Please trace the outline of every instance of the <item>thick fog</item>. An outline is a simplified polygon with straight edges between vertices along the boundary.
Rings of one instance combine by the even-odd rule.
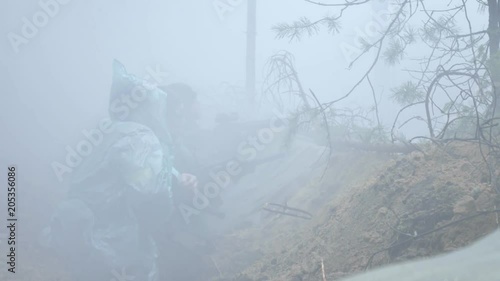
[[[339,31],[334,33],[322,28],[300,39],[280,38],[274,28],[277,24],[291,23],[307,16],[312,22],[326,16],[338,16],[340,8],[327,7],[300,0],[277,0],[257,1],[256,19],[255,84],[256,92],[252,102],[246,90],[247,26],[247,1],[238,0],[124,1],[31,0],[21,1],[6,0],[0,6],[0,79],[2,87],[0,99],[0,167],[15,165],[19,171],[19,239],[32,240],[41,239],[44,226],[50,224],[50,219],[71,187],[71,179],[79,168],[97,169],[98,161],[68,168],[68,160],[81,142],[90,139],[89,135],[108,118],[113,78],[113,62],[117,59],[125,68],[127,73],[161,86],[176,83],[185,83],[196,93],[199,115],[198,126],[204,133],[191,135],[200,151],[203,165],[247,158],[269,160],[271,166],[257,166],[254,171],[233,184],[237,191],[225,192],[222,210],[226,217],[225,221],[209,216],[210,231],[218,235],[242,226],[240,218],[253,212],[269,200],[281,204],[302,187],[293,186],[284,191],[274,182],[283,183],[302,173],[320,174],[327,163],[321,141],[314,144],[316,150],[308,150],[310,145],[299,137],[298,143],[284,153],[280,142],[288,139],[284,130],[272,130],[270,144],[261,142],[263,148],[248,146],[247,134],[256,136],[270,126],[281,124],[299,110],[300,98],[294,97],[281,108],[265,93],[268,62],[273,55],[286,52],[294,56],[294,68],[312,106],[340,99],[352,89],[371,66],[376,53],[372,51],[349,65],[362,51],[360,40],[374,41],[390,22],[379,15],[385,11],[395,11],[391,1],[378,1],[347,10],[340,21]],[[373,89],[381,125],[390,129],[400,108],[391,98],[393,89],[413,78],[406,70],[420,68],[416,58],[425,57],[428,51],[423,44],[416,44],[405,51],[407,58],[404,63],[391,65],[381,59],[370,75],[371,86],[364,82],[348,97],[334,105],[340,109],[362,110],[371,124],[376,124]],[[416,122],[396,129],[396,135],[410,138],[428,133],[426,124]],[[477,12],[477,5],[470,4],[473,30],[486,29],[486,12]],[[237,114],[238,120],[229,131],[218,131],[216,116]],[[283,154],[291,162],[305,164],[285,166],[271,157]],[[407,119],[425,113],[421,107],[403,113]],[[458,25],[466,30],[470,27],[464,18],[460,18]],[[425,15],[419,15],[412,21],[419,24],[425,20]],[[259,223],[260,217],[250,217],[243,222]],[[28,224],[36,224],[32,229],[21,224],[24,215]],[[29,254],[30,249],[20,247],[20,256]],[[23,228],[41,231],[31,233],[23,232]],[[82,164],[90,158],[83,156]],[[435,3],[427,3],[429,10]],[[0,214],[7,216],[3,207]]]
[[[245,88],[246,1],[230,1],[217,6],[217,1],[147,2],[88,2],[69,1],[54,8],[54,15],[33,30],[26,26],[25,20],[32,22],[39,13],[44,11],[41,1],[24,1],[20,3],[8,1],[2,11],[1,31],[5,35],[2,44],[1,71],[4,88],[2,94],[2,125],[9,133],[3,135],[7,156],[23,159],[25,169],[51,180],[47,157],[56,160],[64,155],[64,146],[79,140],[82,129],[93,128],[96,121],[106,116],[111,76],[111,60],[117,59],[123,62],[132,73],[142,77],[156,71],[164,82],[182,82],[191,85],[199,94],[203,104],[204,123],[208,124],[216,111],[238,111],[244,108],[245,97],[237,96],[222,97],[227,84]],[[257,18],[256,71],[258,90],[263,78],[264,66],[269,57],[279,51],[286,50],[295,56],[297,70],[304,86],[314,91],[322,103],[340,97],[352,87],[371,62],[365,58],[348,70],[351,53],[342,50],[342,44],[357,46],[357,37],[369,37],[373,11],[387,9],[388,4],[382,1],[349,13],[342,20],[342,33],[333,36],[325,31],[300,41],[284,39],[278,40],[271,27],[277,23],[294,21],[301,17],[317,18],[334,13],[327,9],[302,1],[277,1],[258,2]],[[389,125],[395,114],[387,97],[392,89],[408,78],[401,70],[405,65],[387,66],[378,66],[372,81],[382,97],[381,105],[382,119]],[[350,106],[371,106],[367,85],[344,103]],[[22,37],[27,31],[31,38],[14,42],[8,35],[14,33]]]

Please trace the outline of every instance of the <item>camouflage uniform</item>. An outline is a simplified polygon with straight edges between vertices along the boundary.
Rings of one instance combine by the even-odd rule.
[[[50,227],[46,228],[43,235],[46,245],[52,247],[64,260],[75,277],[83,281],[124,281],[128,280],[143,281],[153,281],[158,279],[157,258],[157,249],[151,234],[158,225],[169,220],[173,210],[171,187],[171,180],[173,169],[172,143],[165,123],[166,93],[128,74],[123,66],[115,60],[110,105],[111,124],[109,132],[105,134],[102,141],[84,161],[73,174],[67,200],[59,205],[51,221]],[[119,100],[135,92],[138,101],[130,107],[127,114],[123,111],[119,114],[113,108]]]

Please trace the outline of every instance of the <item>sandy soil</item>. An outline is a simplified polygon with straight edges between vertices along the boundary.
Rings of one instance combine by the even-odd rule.
[[[427,147],[424,154],[416,151],[408,155],[395,155],[391,156],[349,151],[333,154],[326,176],[321,180],[314,173],[298,192],[288,201],[289,205],[307,210],[315,214],[313,221],[305,221],[291,217],[275,216],[267,217],[260,224],[234,231],[219,242],[221,249],[217,258],[222,275],[214,280],[321,280],[321,263],[322,259],[328,280],[335,280],[362,271],[367,267],[371,268],[390,263],[452,251],[469,244],[498,228],[498,216],[494,214],[483,215],[444,227],[448,224],[483,211],[494,210],[498,201],[496,193],[488,183],[488,173],[476,144],[454,144],[444,148]],[[419,236],[440,227],[444,228],[426,235]],[[381,250],[392,246],[389,250]]]

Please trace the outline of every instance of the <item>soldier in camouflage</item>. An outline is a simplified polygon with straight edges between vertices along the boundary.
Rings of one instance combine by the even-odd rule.
[[[43,235],[43,242],[61,257],[76,280],[87,281],[107,281],[131,278],[136,281],[158,281],[157,247],[152,235],[158,226],[168,222],[173,212],[172,193],[172,181],[177,180],[182,187],[195,188],[197,184],[196,177],[189,174],[180,174],[173,166],[173,154],[174,146],[166,120],[168,105],[167,93],[129,74],[121,63],[115,61],[113,67],[113,78],[109,111],[111,120],[109,132],[73,174],[67,198],[58,207]],[[126,99],[134,101],[127,110],[118,107],[116,101]]]

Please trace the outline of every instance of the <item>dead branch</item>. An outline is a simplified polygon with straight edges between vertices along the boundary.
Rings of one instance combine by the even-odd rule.
[[[436,228],[420,234],[411,237],[403,241],[394,244],[390,246],[377,251],[371,255],[366,265],[364,271],[368,270],[372,263],[373,259],[377,254],[387,251],[391,249],[405,244],[412,241],[429,235],[440,230],[447,228],[460,223],[477,217],[494,213],[499,213],[500,211],[495,208],[494,210],[477,212],[473,215],[457,220]]]
[[[339,141],[333,140],[332,143],[333,147],[345,147],[359,150],[375,152],[384,153],[397,153],[408,154],[414,151],[420,150],[414,145],[412,144],[405,144],[401,145],[395,144],[376,144],[364,143],[352,141]]]

